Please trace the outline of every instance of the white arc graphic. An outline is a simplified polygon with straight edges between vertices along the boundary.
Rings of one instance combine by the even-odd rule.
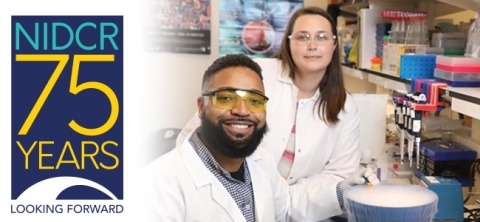
[[[61,192],[70,187],[74,186],[81,185],[93,188],[98,190],[102,192],[107,195],[114,200],[118,200],[117,199],[114,194],[110,192],[107,188],[93,181],[84,178],[63,176],[64,177],[59,177],[49,178],[36,183],[31,186],[22,193],[16,200],[24,200],[33,201],[35,200],[40,201],[51,200],[55,200]]]

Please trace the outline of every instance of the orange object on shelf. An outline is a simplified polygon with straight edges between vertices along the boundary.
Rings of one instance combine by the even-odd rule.
[[[372,66],[372,70],[379,71],[381,71],[382,59],[381,57],[373,57],[371,60]]]

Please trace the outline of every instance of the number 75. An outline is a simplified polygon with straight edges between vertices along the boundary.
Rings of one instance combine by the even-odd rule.
[[[98,90],[106,95],[111,105],[111,111],[108,119],[104,124],[96,128],[87,128],[80,125],[74,120],[71,120],[68,125],[77,133],[88,136],[95,136],[100,135],[110,130],[117,120],[119,113],[119,103],[116,95],[112,89],[101,82],[91,81],[78,84],[79,68],[81,62],[114,62],[114,54],[104,54],[102,55],[74,55],[73,60],[69,92],[75,95],[83,91],[83,90],[92,89]],[[69,59],[69,54],[16,54],[16,61],[21,62],[59,62],[52,74],[18,133],[18,135],[26,135],[31,127],[46,100],[66,65]]]

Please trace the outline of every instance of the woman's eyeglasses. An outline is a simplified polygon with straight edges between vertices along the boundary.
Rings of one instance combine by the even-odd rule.
[[[312,40],[313,42],[314,43],[321,44],[329,42],[336,39],[336,36],[326,32],[319,32],[313,35],[313,36],[310,34],[306,32],[298,32],[288,36],[289,39],[294,43],[298,45],[308,45]]]

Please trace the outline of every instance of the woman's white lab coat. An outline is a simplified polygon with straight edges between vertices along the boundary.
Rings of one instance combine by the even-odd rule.
[[[342,112],[338,116],[340,120],[335,126],[329,126],[318,117],[315,101],[321,94],[317,91],[312,98],[298,100],[298,110],[296,108],[298,89],[293,83],[287,72],[283,72],[280,60],[269,58],[254,59],[261,66],[266,94],[269,98],[267,112],[267,123],[270,129],[262,142],[262,146],[267,148],[272,154],[276,162],[280,161],[291,133],[292,127],[296,119],[295,158],[287,181],[291,186],[291,193],[302,193],[304,184],[315,184],[331,191],[333,193],[325,193],[323,210],[326,215],[334,216],[342,213],[336,196],[336,192],[331,186],[351,176],[358,167],[360,158],[359,145],[359,115],[358,108],[351,95],[347,95],[347,99]],[[293,205],[299,204],[293,201]]]
[[[295,159],[288,180],[289,184],[296,184],[299,179],[315,175],[319,176],[326,180],[340,181],[351,176],[358,166],[360,157],[358,148],[359,132],[359,115],[357,106],[352,97],[348,94],[344,109],[339,115],[340,122],[334,126],[329,126],[318,117],[317,109],[314,110],[315,102],[320,95],[319,91],[311,98],[298,100],[298,110],[296,106],[298,89],[293,83],[287,72],[282,71],[280,60],[268,58],[255,60],[262,68],[266,93],[269,98],[267,112],[267,123],[270,129],[262,143],[272,154],[278,163],[284,151],[296,117]]]

